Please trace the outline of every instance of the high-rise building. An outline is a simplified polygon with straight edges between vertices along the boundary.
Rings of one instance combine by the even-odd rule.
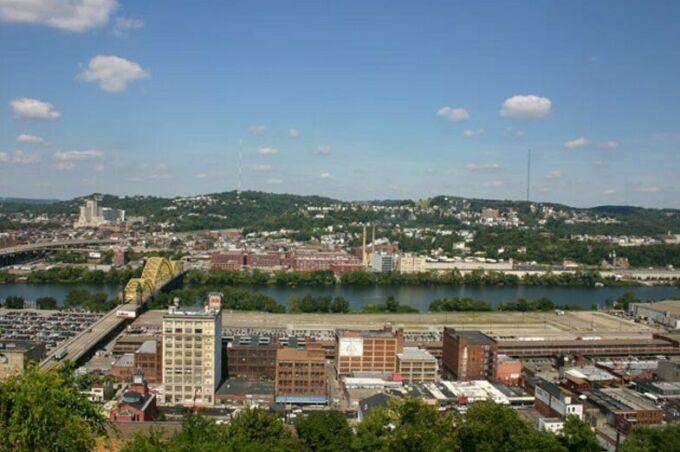
[[[400,273],[419,273],[427,271],[426,266],[426,258],[421,256],[417,256],[412,254],[402,254],[398,260],[398,269]]]
[[[444,328],[442,355],[442,362],[444,373],[456,380],[491,380],[494,376],[497,346],[496,341],[479,331],[458,331],[452,328]]]
[[[337,371],[339,376],[350,375],[355,372],[367,372],[390,373],[396,372],[397,368],[396,356],[403,351],[404,335],[401,329],[394,330],[390,327],[386,327],[382,330],[369,330],[365,331],[349,330],[337,330],[336,335],[336,347]]]
[[[222,380],[221,315],[221,294],[213,293],[208,295],[208,304],[203,308],[181,308],[177,305],[171,306],[163,317],[163,365],[164,405],[181,405],[212,406],[215,402],[215,392]]]
[[[395,269],[396,259],[396,255],[388,253],[380,252],[373,252],[370,256],[370,267],[372,271],[377,272],[389,272]]]
[[[77,228],[84,227],[98,227],[104,225],[125,223],[125,211],[117,209],[105,207],[99,207],[97,199],[88,199],[79,209],[79,217],[73,226]]]

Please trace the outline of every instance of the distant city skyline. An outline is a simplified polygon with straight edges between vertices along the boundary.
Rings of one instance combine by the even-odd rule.
[[[404,1],[340,2],[282,1],[133,2],[129,0],[35,0],[30,2],[0,1],[0,196],[67,199],[96,192],[123,195],[193,195],[238,189],[326,196],[343,200],[416,199],[438,195],[523,200],[526,196],[526,151],[532,149],[531,199],[580,207],[617,204],[680,208],[680,89],[676,83],[680,67],[680,3],[659,1],[545,2],[432,2],[426,5]]]

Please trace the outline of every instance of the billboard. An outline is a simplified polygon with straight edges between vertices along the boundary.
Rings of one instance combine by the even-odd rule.
[[[340,338],[339,345],[339,356],[352,357],[361,357],[363,354],[363,338]]]

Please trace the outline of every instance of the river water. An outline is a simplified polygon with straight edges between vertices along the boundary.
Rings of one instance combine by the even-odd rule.
[[[593,306],[604,307],[607,300],[614,300],[627,291],[633,291],[642,300],[651,301],[672,298],[680,298],[680,289],[665,286],[625,287],[604,287],[600,288],[582,287],[482,287],[460,286],[411,286],[401,287],[381,286],[359,287],[338,286],[334,287],[302,287],[298,288],[276,287],[256,287],[252,289],[269,295],[284,305],[291,294],[304,295],[308,293],[319,295],[342,296],[349,300],[353,309],[358,309],[367,304],[383,303],[391,294],[402,304],[411,306],[426,312],[430,302],[438,298],[457,297],[468,297],[489,302],[492,306],[521,298],[534,299],[545,297],[557,304],[573,304],[589,308]],[[61,304],[69,291],[75,289],[85,289],[96,292],[105,292],[111,297],[117,296],[119,290],[118,286],[107,286],[48,284],[12,284],[0,286],[0,300],[4,301],[6,297],[12,295],[21,296],[28,300],[34,300],[43,296],[54,296]]]

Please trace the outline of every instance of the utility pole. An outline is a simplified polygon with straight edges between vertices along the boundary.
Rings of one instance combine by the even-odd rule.
[[[526,201],[529,202],[530,200],[530,195],[531,173],[531,149],[528,150],[527,163],[527,176],[526,197]]]

